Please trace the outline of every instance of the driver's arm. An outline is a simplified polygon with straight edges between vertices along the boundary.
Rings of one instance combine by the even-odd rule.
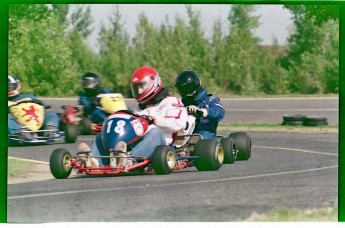
[[[27,97],[16,101],[8,101],[8,107],[13,105],[17,105],[15,104],[25,101],[29,101],[33,99],[29,97]]]
[[[164,108],[165,112],[160,114],[161,115],[152,115],[152,116],[154,120],[154,124],[159,127],[166,128],[167,128],[175,132],[185,128],[187,121],[188,116],[186,108],[185,108],[180,100],[174,97],[169,98],[170,102],[166,104],[167,108]]]
[[[17,104],[17,102],[8,101],[8,107],[12,106],[13,105]]]
[[[221,103],[220,102],[219,98],[215,97],[212,97],[209,101],[208,105],[209,105],[207,118],[211,119],[215,119],[216,121],[220,121],[224,118],[225,112],[225,111]]]
[[[84,112],[86,115],[90,115],[94,109],[95,107],[86,96],[82,95],[80,95],[79,99],[79,103],[82,107],[83,105]]]

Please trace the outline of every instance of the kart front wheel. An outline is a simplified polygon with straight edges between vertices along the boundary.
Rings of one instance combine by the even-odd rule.
[[[80,124],[79,122],[80,126],[80,134],[85,135],[90,135],[91,133],[91,126],[92,122],[90,118],[86,117],[83,116],[81,119]]]
[[[77,134],[78,136],[77,130],[78,130],[76,125],[72,124],[74,125],[65,125],[64,134],[65,132],[65,142],[68,143],[75,143],[77,139]]]
[[[196,168],[200,171],[204,171],[217,170],[222,166],[224,159],[224,151],[217,138],[213,138],[215,139],[205,139],[199,140],[195,146],[193,153],[193,155],[198,156],[198,158],[195,163]]]
[[[235,141],[231,138],[222,138],[220,141],[221,144],[224,151],[224,164],[232,164],[236,161],[237,155],[237,149],[235,143]]]
[[[166,145],[160,145],[155,148],[152,159],[153,166],[156,174],[163,175],[170,174],[175,166],[176,162],[176,156],[174,152],[170,146]]]
[[[55,149],[52,153],[50,157],[50,169],[53,176],[58,179],[63,179],[67,178],[70,174],[72,170],[72,168],[70,164],[71,162],[72,157],[69,151],[63,148],[58,148],[60,149]]]
[[[243,132],[234,132],[236,133],[231,133],[228,138],[232,138],[235,142],[236,147],[238,151],[236,160],[248,160],[251,156],[251,138],[247,133]]]

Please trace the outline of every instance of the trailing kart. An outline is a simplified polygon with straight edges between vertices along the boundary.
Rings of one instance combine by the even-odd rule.
[[[222,166],[223,162],[228,163],[233,163],[239,153],[245,159],[249,159],[250,155],[251,144],[249,136],[244,133],[234,133],[235,139],[221,136],[213,139],[201,139],[199,135],[193,134],[186,134],[193,131],[195,118],[191,117],[186,128],[183,132],[183,135],[178,135],[174,145],[160,145],[156,147],[151,158],[144,157],[132,156],[130,151],[125,155],[123,151],[115,149],[119,142],[125,142],[127,145],[137,140],[144,135],[149,125],[145,118],[127,110],[121,110],[109,116],[104,123],[99,136],[102,140],[103,148],[108,148],[109,156],[93,156],[90,150],[82,150],[73,155],[67,150],[63,148],[55,149],[52,153],[50,159],[50,170],[54,177],[58,179],[68,178],[74,168],[79,173],[89,175],[100,175],[139,174],[152,171],[160,175],[164,175],[169,174],[174,171],[194,166],[200,171],[206,171],[217,170]],[[108,163],[104,167],[94,166],[96,158],[108,159]],[[234,142],[236,140],[241,142],[240,146],[241,150],[237,149]]]
[[[102,124],[98,124],[92,123],[90,116],[86,115],[84,112],[83,106],[79,105],[76,106],[72,105],[62,106],[63,112],[60,116],[60,120],[62,124],[62,127],[69,125],[74,125],[78,126],[79,134],[88,135],[94,133],[100,132]],[[96,97],[98,105],[97,107],[103,110],[110,115],[114,113],[119,110],[123,110],[127,109],[123,96],[119,93],[110,93],[108,94],[100,94]]]
[[[77,135],[79,132],[79,126],[78,126],[80,119],[81,121],[80,115],[82,108],[81,106],[67,105],[68,106],[64,105],[60,107],[64,110],[63,113],[59,113],[60,119],[60,130],[64,131],[67,129],[74,129],[72,130],[76,132]]]
[[[9,106],[9,111],[23,127],[21,127],[19,134],[9,134],[8,139],[10,144],[19,143],[27,144],[46,143],[50,143],[58,140],[64,138],[65,143],[72,143],[76,142],[77,138],[77,133],[76,129],[71,126],[66,127],[64,131],[60,131],[56,126],[52,126],[48,125],[46,129],[42,129],[43,123],[44,123],[45,111],[49,106],[44,107],[41,101],[37,100],[23,100],[13,104]]]

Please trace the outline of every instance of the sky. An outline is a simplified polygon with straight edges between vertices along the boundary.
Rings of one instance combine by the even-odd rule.
[[[132,36],[135,34],[135,26],[138,21],[138,17],[142,12],[146,15],[150,23],[158,26],[165,22],[165,17],[168,16],[170,24],[174,26],[175,16],[178,15],[187,21],[187,16],[185,4],[118,4],[125,30]],[[262,40],[261,44],[271,44],[274,37],[277,39],[279,44],[282,45],[286,44],[286,40],[292,28],[291,14],[290,14],[289,10],[283,8],[283,5],[266,4],[258,5],[253,15],[261,16],[260,17],[259,21],[260,25],[253,33]],[[193,4],[192,6],[196,11],[200,11],[201,24],[206,36],[212,34],[212,28],[216,20],[220,19],[223,25],[224,31],[227,31],[228,25],[227,17],[229,13],[231,4]],[[87,40],[90,46],[97,49],[97,38],[101,23],[102,23],[106,26],[110,26],[109,19],[115,9],[115,5],[103,4],[91,4],[90,6],[92,15],[94,20],[94,31]]]

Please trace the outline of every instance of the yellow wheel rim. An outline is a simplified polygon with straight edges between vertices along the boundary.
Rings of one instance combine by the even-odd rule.
[[[173,151],[169,151],[167,154],[167,163],[170,168],[173,169],[176,163],[176,160],[175,155]]]
[[[68,155],[65,155],[63,159],[63,166],[65,170],[65,171],[69,171],[71,167],[70,165],[71,159],[72,158]]]
[[[222,147],[218,145],[216,151],[216,160],[220,161],[218,162],[222,164],[224,160],[224,152]]]

